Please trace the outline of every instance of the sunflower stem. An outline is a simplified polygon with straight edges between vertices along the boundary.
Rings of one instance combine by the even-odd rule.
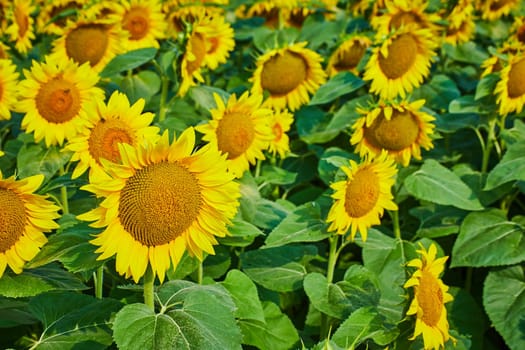
[[[69,213],[68,195],[67,186],[63,185],[65,186],[61,186],[60,190],[61,196],[61,204],[62,210],[64,215]],[[62,165],[59,170],[59,175],[61,176],[66,174],[66,172],[64,166]]]
[[[333,282],[334,273],[337,260],[340,250],[338,249],[339,235],[335,234],[329,238],[329,252],[327,270],[326,276],[328,285]],[[323,313],[321,315],[321,326],[320,333],[321,339],[328,338],[330,332],[331,324],[331,317]]]
[[[493,147],[495,142],[497,142],[496,136],[495,133],[495,128],[497,120],[496,119],[489,121],[489,127],[488,131],[487,140],[484,148],[482,148],[483,153],[482,158],[481,173],[483,174],[487,172],[491,153]]]
[[[163,122],[165,120],[166,114],[166,104],[168,89],[168,84],[169,82],[167,78],[163,76],[162,79],[161,91],[160,100],[159,112],[158,119],[159,123]]]
[[[199,266],[198,264],[197,277],[197,281],[199,285],[202,285],[203,279],[203,261],[200,261]]]
[[[95,297],[99,299],[102,299],[103,295],[103,283],[104,269],[104,265],[101,265],[94,274],[95,293]]]
[[[391,211],[390,211],[393,224],[393,231],[396,239],[401,240],[402,240],[400,227],[399,218],[399,214],[397,210],[393,210]]]
[[[143,288],[144,304],[148,306],[150,309],[154,311],[154,285],[155,275],[150,265],[148,265],[148,266],[145,273],[143,281]]]

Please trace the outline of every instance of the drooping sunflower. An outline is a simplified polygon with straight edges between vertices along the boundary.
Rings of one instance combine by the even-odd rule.
[[[79,161],[71,176],[73,180],[83,174],[89,168],[92,173],[102,169],[101,158],[106,159],[115,163],[121,162],[118,144],[127,143],[135,147],[146,139],[153,141],[158,137],[159,128],[151,125],[155,114],[149,112],[143,113],[145,101],[140,99],[131,106],[125,94],[115,91],[111,96],[107,104],[99,101],[97,112],[98,119],[93,125],[77,136],[71,139],[65,148],[74,152],[70,161]]]
[[[359,164],[349,159],[349,166],[342,166],[341,169],[346,175],[348,179],[335,182],[330,187],[335,191],[332,195],[333,201],[326,220],[329,225],[328,230],[343,235],[350,229],[349,239],[353,241],[357,232],[359,232],[363,241],[367,240],[367,231],[371,226],[380,224],[380,220],[385,210],[397,210],[397,206],[393,201],[393,196],[390,191],[395,181],[397,170],[395,163],[386,152],[382,152],[379,156],[373,159],[367,157]]]
[[[481,16],[483,20],[493,21],[498,19],[503,16],[507,15],[513,10],[517,8],[520,4],[520,0],[476,0],[476,8],[481,12]]]
[[[314,93],[320,86],[326,82],[326,74],[321,65],[323,58],[319,54],[312,50],[306,48],[307,42],[303,42],[290,45],[286,47],[272,50],[258,57],[254,73],[250,80],[253,84],[251,90],[251,94],[263,96],[266,90],[269,94],[264,102],[264,106],[276,109],[283,109],[287,108],[292,111],[309,102],[310,98],[309,94]]]
[[[40,187],[45,177],[41,174],[16,180],[15,177],[4,178],[0,171],[0,226],[2,230],[0,234],[0,279],[8,265],[14,273],[20,274],[26,262],[34,258],[47,241],[44,233],[60,227],[55,221],[59,216],[58,212],[59,208],[44,196],[33,193]]]
[[[97,100],[104,100],[104,91],[95,86],[99,79],[98,74],[91,68],[87,62],[80,66],[72,60],[56,60],[47,55],[44,62],[40,63],[34,60],[30,70],[24,70],[25,79],[19,83],[19,102],[17,106],[17,111],[25,114],[21,124],[22,128],[29,133],[33,132],[35,141],[40,142],[43,138],[48,147],[57,144],[62,145],[65,139],[71,139],[90,125],[90,116],[95,116]]]
[[[10,60],[6,59],[0,59],[0,120],[9,120],[11,117],[11,112],[14,108],[17,102],[17,87],[19,75],[16,71],[16,67]]]
[[[196,130],[204,134],[202,139],[208,142],[221,153],[227,155],[227,167],[234,176],[240,178],[243,174],[257,159],[262,160],[266,159],[263,153],[268,147],[270,143],[275,137],[270,126],[272,110],[261,107],[262,97],[251,95],[246,91],[239,99],[233,93],[225,105],[221,97],[214,93],[214,97],[217,108],[210,111],[212,118],[208,123],[197,126]]]
[[[116,254],[116,270],[121,274],[132,278],[136,283],[143,276],[149,264],[162,283],[166,270],[171,266],[176,267],[185,251],[201,260],[204,252],[214,254],[213,245],[218,244],[216,237],[225,237],[228,233],[227,226],[236,214],[240,196],[239,185],[227,171],[225,157],[209,146],[205,146],[194,152],[195,138],[194,128],[188,128],[170,144],[167,130],[155,144],[147,142],[136,147],[126,144],[120,144],[121,164],[103,161],[105,171],[90,178],[90,183],[81,188],[104,198],[98,207],[77,217],[82,220],[93,221],[92,226],[105,229],[91,243],[99,247],[96,252],[101,254],[97,259],[106,259]]]
[[[418,100],[410,103],[405,101],[382,105],[369,109],[358,108],[358,112],[362,115],[352,126],[354,131],[350,140],[351,145],[357,145],[355,150],[362,156],[367,155],[371,157],[378,155],[385,149],[391,157],[404,166],[408,166],[411,157],[421,160],[421,148],[428,150],[434,147],[430,136],[433,131],[435,117],[421,110],[426,100]]]
[[[77,16],[81,9],[87,4],[89,0],[44,0],[40,7],[40,11],[36,19],[36,23],[38,32],[50,34],[61,35],[68,19],[76,20]]]
[[[7,16],[8,22],[8,26],[5,32],[9,37],[11,42],[14,42],[15,49],[25,55],[32,47],[32,42],[35,38],[34,27],[34,21],[32,14],[36,9],[31,0],[15,0],[8,9]]]
[[[506,115],[513,112],[520,113],[522,110],[525,103],[525,54],[522,53],[517,55],[511,55],[506,66],[500,71],[500,79],[496,85],[494,93],[497,97],[496,101],[499,106],[499,114]]]
[[[281,111],[276,111],[272,114],[270,124],[274,137],[269,145],[268,150],[272,155],[279,154],[280,157],[283,158],[290,152],[289,139],[287,132],[289,131],[294,120],[294,116],[286,110],[279,110]]]
[[[371,39],[366,35],[354,34],[343,41],[331,55],[328,61],[326,70],[329,77],[331,77],[340,72],[345,71],[349,71],[357,75],[359,73],[357,68],[368,48],[372,43]]]
[[[434,50],[437,44],[430,30],[422,28],[416,29],[417,28],[407,26],[397,30],[379,45],[372,49],[372,53],[366,65],[363,79],[371,82],[370,92],[377,94],[383,99],[389,100],[394,98],[399,95],[403,98],[415,88],[419,86],[430,73],[430,67],[435,55]]]
[[[448,287],[441,281],[440,276],[443,271],[447,256],[436,259],[437,250],[436,246],[432,243],[427,251],[423,246],[417,252],[422,256],[408,262],[407,266],[418,268],[407,281],[403,288],[413,288],[414,296],[407,312],[407,315],[416,315],[416,321],[414,335],[410,339],[412,340],[421,334],[423,336],[424,350],[440,350],[449,339],[455,340],[449,335],[449,326],[447,318],[447,311],[444,304],[453,300],[453,296],[448,293]]]

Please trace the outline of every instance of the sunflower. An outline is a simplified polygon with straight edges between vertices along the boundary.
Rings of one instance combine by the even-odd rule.
[[[519,17],[515,17],[512,25],[509,32],[510,36],[508,40],[518,42],[522,45],[521,46],[525,47],[525,17],[521,16]]]
[[[212,17],[204,17],[210,21],[206,24],[210,28],[210,32],[206,36],[207,46],[206,44],[207,50],[203,60],[203,65],[212,70],[216,69],[221,64],[226,63],[231,51],[233,51],[235,45],[234,36],[234,32],[230,24],[226,22],[223,16],[216,16]]]
[[[124,51],[123,44],[127,37],[127,33],[115,25],[106,23],[101,20],[93,20],[87,21],[80,20],[73,22],[68,20],[68,24],[64,29],[63,34],[53,42],[53,47],[52,56],[57,60],[66,60],[70,58],[79,64],[88,62],[95,72],[100,72],[115,56]]]
[[[439,277],[443,271],[447,256],[436,259],[437,250],[435,244],[432,243],[427,251],[421,244],[421,249],[417,251],[421,256],[408,262],[407,266],[418,268],[407,281],[403,288],[409,288],[413,286],[414,296],[406,315],[416,315],[416,322],[414,335],[409,339],[413,340],[422,333],[425,350],[430,349],[439,350],[449,339],[456,340],[449,335],[449,326],[447,318],[447,311],[444,304],[453,300],[453,296],[448,293],[448,288]]]
[[[358,65],[364,56],[369,46],[371,46],[372,42],[368,37],[364,35],[354,34],[343,41],[331,55],[328,61],[326,70],[329,77],[331,77],[342,71],[349,71],[355,74],[359,73],[357,69]]]
[[[98,74],[91,68],[87,62],[80,66],[72,60],[56,60],[47,55],[43,64],[34,60],[30,71],[24,70],[25,79],[19,83],[19,102],[17,106],[17,111],[25,114],[21,124],[22,128],[28,132],[34,132],[35,141],[39,142],[44,139],[47,146],[58,144],[62,145],[64,139],[69,139],[81,132],[91,123],[89,119],[96,114],[96,106],[97,100],[104,100],[104,91],[95,86],[99,79]]]
[[[492,73],[496,73],[500,72],[507,63],[510,56],[514,56],[524,49],[521,48],[522,44],[514,40],[508,40],[503,42],[501,47],[499,47],[494,51],[492,51],[492,56],[489,57],[482,62],[481,67],[483,70],[481,77],[485,76]]]
[[[2,42],[0,40],[0,60],[3,59],[10,59],[11,57],[10,51],[9,47]]]
[[[503,16],[507,15],[513,10],[518,8],[520,4],[520,0],[476,0],[476,8],[481,12],[481,16],[483,20],[493,21],[498,19]]]
[[[156,277],[162,282],[170,265],[176,268],[185,250],[202,261],[204,252],[214,254],[213,245],[217,244],[216,236],[223,237],[228,234],[227,226],[236,214],[240,195],[239,186],[227,171],[225,158],[210,146],[204,146],[194,153],[195,137],[194,128],[188,128],[170,144],[168,132],[164,133],[156,143],[146,142],[135,147],[124,143],[120,145],[122,164],[103,161],[105,171],[91,177],[89,183],[81,188],[104,198],[98,207],[77,217],[86,221],[95,221],[91,226],[105,229],[91,243],[99,247],[96,252],[101,254],[97,259],[106,259],[116,254],[116,270],[127,278],[131,276],[136,283],[143,276],[149,263]]]
[[[280,111],[276,111],[271,115],[270,125],[274,136],[273,140],[269,144],[268,150],[274,157],[277,152],[282,159],[290,152],[289,143],[289,138],[286,133],[289,131],[294,120],[294,116],[289,112],[285,110]]]
[[[205,17],[212,18],[217,16],[224,17],[224,9],[220,7],[214,6],[199,5],[177,6],[170,5],[169,8],[166,2],[165,9],[168,26],[167,32],[168,36],[175,37],[180,33],[183,33],[185,29],[185,23],[191,24]]]
[[[496,101],[499,106],[499,115],[506,115],[512,112],[520,113],[522,110],[525,103],[525,54],[522,54],[510,56],[507,64],[500,72],[500,76],[501,78],[496,85],[494,92],[497,97]]]
[[[35,11],[36,7],[33,5],[31,0],[14,0],[11,6],[8,10],[7,15],[9,25],[4,33],[10,37],[10,41],[14,43],[15,47],[20,53],[25,54],[32,48],[32,42],[35,38],[34,27],[34,20],[31,14]]]
[[[128,39],[125,44],[128,51],[142,48],[151,47],[159,48],[159,44],[158,40],[165,37],[167,26],[160,2],[157,0],[152,1],[140,0],[124,0],[122,10],[117,14],[121,21],[122,28],[126,30],[129,34]]]
[[[378,46],[374,48],[365,68],[363,79],[367,81],[371,80],[370,92],[379,94],[382,99],[391,99],[399,95],[403,98],[415,88],[419,86],[430,73],[430,67],[435,55],[434,49],[436,45],[431,31],[423,28],[419,29],[408,27],[402,27],[395,32]]]
[[[68,18],[74,20],[76,19],[79,11],[87,4],[89,0],[45,0],[41,5],[39,14],[36,21],[38,32],[50,34],[61,35],[64,27],[65,27]]]
[[[3,33],[7,27],[7,21],[6,14],[8,10],[9,4],[9,0],[0,0],[0,29]]]
[[[380,156],[373,159],[367,157],[359,164],[349,159],[349,166],[344,166],[340,168],[348,178],[334,183],[330,187],[335,191],[332,195],[333,201],[326,220],[329,225],[328,230],[344,235],[350,227],[350,240],[354,240],[358,230],[364,242],[367,238],[367,231],[371,226],[380,224],[380,220],[385,210],[397,210],[397,206],[393,201],[393,197],[391,193],[391,188],[395,182],[397,170],[394,160],[389,158],[386,152],[382,152]]]
[[[280,15],[281,9],[276,5],[274,1],[258,1],[251,5],[249,8],[242,12],[240,10],[245,8],[243,7],[236,11],[236,15],[241,18],[248,18],[259,17],[264,19],[264,26],[274,29],[279,28]]]
[[[90,168],[92,172],[102,169],[101,160],[103,158],[116,163],[120,163],[120,155],[118,147],[118,143],[125,143],[135,146],[142,143],[144,139],[153,140],[156,139],[160,128],[153,126],[149,126],[152,122],[154,117],[154,113],[142,113],[145,103],[143,99],[140,99],[131,106],[126,95],[117,91],[115,91],[110,98],[107,105],[100,101],[98,107],[97,115],[101,118],[82,133],[69,141],[68,145],[65,148],[74,152],[71,161],[79,161],[71,176],[73,179],[78,177]]]
[[[266,90],[270,96],[265,100],[264,105],[275,109],[283,109],[287,108],[293,111],[310,101],[309,93],[314,93],[320,86],[326,82],[326,74],[321,65],[323,58],[317,53],[305,47],[307,42],[298,43],[282,48],[272,50],[258,57],[254,73],[250,80],[253,84],[250,93],[263,96]]]
[[[350,140],[351,145],[357,144],[356,150],[361,156],[368,155],[372,157],[378,155],[385,149],[391,157],[404,166],[409,164],[411,157],[421,160],[421,147],[427,150],[433,147],[432,141],[430,137],[434,128],[434,117],[420,110],[426,100],[418,100],[411,103],[404,101],[378,106],[370,110],[358,108],[358,112],[363,115],[353,125],[354,132]]]
[[[17,94],[17,86],[19,75],[16,71],[16,67],[10,60],[6,59],[0,59],[0,120],[9,120],[11,117],[11,112],[14,108],[17,102],[18,102],[16,92]]]
[[[2,230],[0,234],[0,279],[8,264],[12,271],[18,274],[22,272],[24,264],[35,257],[47,240],[44,233],[60,227],[55,221],[59,216],[58,212],[59,208],[43,196],[33,193],[40,187],[45,177],[40,174],[22,179],[4,178],[0,171],[0,226]]]
[[[214,97],[217,108],[210,111],[212,118],[208,123],[197,126],[196,130],[204,134],[203,140],[211,143],[213,148],[227,156],[227,164],[229,171],[239,178],[248,170],[251,164],[255,164],[257,159],[261,160],[265,159],[263,152],[268,148],[269,144],[275,137],[270,125],[272,110],[261,107],[262,96],[251,96],[246,91],[238,100],[235,94],[232,94],[225,105],[220,96],[214,93]]]

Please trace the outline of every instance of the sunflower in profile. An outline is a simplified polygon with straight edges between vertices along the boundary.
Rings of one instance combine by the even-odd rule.
[[[10,60],[6,59],[0,59],[0,120],[9,120],[11,117],[11,112],[14,108],[18,101],[17,98],[17,87],[19,75],[16,71],[16,67]]]
[[[205,146],[194,152],[195,138],[194,128],[188,128],[170,144],[167,130],[155,143],[146,142],[135,147],[125,143],[120,144],[121,164],[103,161],[105,171],[90,178],[90,183],[81,188],[104,198],[98,207],[77,217],[86,221],[95,221],[90,225],[104,229],[91,243],[98,246],[97,253],[102,253],[97,259],[106,259],[116,254],[116,270],[122,275],[133,278],[136,283],[143,276],[149,264],[162,283],[166,270],[171,266],[176,267],[185,251],[201,260],[204,253],[214,254],[213,245],[218,244],[216,237],[225,237],[228,233],[227,227],[236,213],[240,198],[239,185],[227,171],[225,157],[209,146]]]
[[[364,81],[371,81],[370,92],[377,94],[383,99],[389,100],[399,95],[403,98],[415,88],[420,86],[423,81],[430,73],[430,67],[435,55],[436,42],[431,31],[423,28],[418,29],[407,26],[399,29],[373,49],[370,57],[366,65],[363,77]]]
[[[525,54],[511,55],[506,66],[500,71],[500,79],[496,85],[494,93],[497,97],[496,101],[499,106],[499,115],[506,115],[513,112],[520,113],[522,110],[525,103]]]
[[[333,76],[340,72],[347,71],[351,72],[357,75],[359,73],[357,68],[363,57],[364,57],[367,50],[373,42],[365,35],[354,34],[343,41],[331,55],[328,61],[326,70],[329,77]]]
[[[58,212],[59,208],[44,196],[33,193],[40,187],[45,177],[40,174],[22,179],[4,178],[0,171],[0,226],[2,230],[0,234],[0,279],[8,265],[14,273],[20,274],[26,262],[34,258],[47,241],[45,233],[60,227],[55,221],[59,216]]]
[[[281,111],[276,111],[271,115],[270,124],[274,137],[270,142],[268,149],[269,153],[273,155],[279,154],[280,158],[285,158],[290,151],[289,142],[289,138],[287,132],[289,131],[294,120],[294,116],[286,110],[279,110]]]
[[[214,94],[217,108],[210,111],[212,118],[208,123],[197,126],[196,130],[204,134],[202,139],[208,142],[222,154],[226,154],[228,170],[239,179],[243,174],[257,159],[262,160],[266,159],[263,153],[268,147],[270,143],[275,137],[270,126],[272,110],[261,107],[262,97],[250,95],[246,91],[238,100],[234,93],[229,97],[226,106],[219,95]]]
[[[418,100],[410,103],[405,101],[382,105],[369,109],[358,108],[358,112],[362,115],[352,126],[354,131],[350,140],[351,145],[356,145],[356,150],[361,156],[368,155],[372,157],[380,154],[385,149],[391,157],[404,166],[409,164],[411,157],[421,160],[421,147],[427,150],[433,147],[432,141],[430,137],[433,131],[435,118],[421,110],[426,100]]]
[[[31,15],[35,11],[36,7],[33,5],[31,0],[15,0],[8,9],[7,15],[8,25],[7,29],[5,30],[5,34],[9,36],[11,42],[13,42],[16,49],[19,53],[26,54],[32,47],[32,42],[35,38],[34,27],[34,20]]]
[[[73,179],[79,177],[89,168],[93,172],[102,169],[101,159],[106,159],[115,163],[121,163],[118,145],[123,142],[135,147],[146,139],[152,141],[158,138],[159,127],[150,126],[154,117],[154,113],[143,113],[145,101],[141,98],[131,106],[125,94],[115,91],[111,96],[107,104],[99,101],[97,112],[98,120],[82,133],[71,139],[65,148],[74,152],[71,161],[79,161],[71,176]]]
[[[44,0],[40,6],[40,11],[36,19],[37,31],[41,33],[61,35],[63,30],[66,25],[68,19],[75,20],[81,10],[90,0]]]
[[[518,8],[520,4],[520,0],[476,0],[476,6],[477,10],[481,12],[481,18],[485,20],[492,21],[499,19],[500,17],[508,15],[513,10]]]
[[[414,295],[406,315],[416,315],[416,321],[414,335],[410,339],[412,340],[421,335],[423,336],[424,350],[438,350],[444,347],[444,343],[450,339],[455,340],[449,333],[449,326],[447,318],[447,311],[444,304],[453,300],[452,295],[448,293],[449,287],[444,284],[440,278],[441,273],[444,271],[445,263],[448,258],[447,256],[436,259],[437,250],[436,246],[432,243],[427,251],[421,244],[421,249],[417,251],[421,257],[412,260],[406,265],[417,269],[407,281],[403,288],[413,288]]]
[[[444,31],[444,41],[452,45],[456,45],[467,42],[474,36],[475,27],[474,16],[473,17],[474,7],[471,1],[467,0],[460,0],[453,8],[446,17],[447,25]]]
[[[19,102],[17,106],[17,111],[25,114],[21,124],[22,129],[29,133],[34,132],[35,143],[45,139],[46,146],[61,144],[66,140],[74,137],[90,125],[90,117],[96,115],[96,106],[97,100],[104,100],[104,91],[95,86],[99,79],[98,74],[91,68],[87,62],[80,66],[72,60],[56,60],[47,55],[43,64],[34,60],[30,70],[24,70],[25,79],[19,83]]]
[[[514,21],[509,31],[509,38],[508,40],[512,42],[518,42],[523,47],[525,47],[525,17],[521,16],[514,17]]]
[[[252,94],[263,96],[266,90],[269,93],[268,98],[264,101],[264,105],[276,109],[283,109],[287,108],[292,111],[297,109],[310,101],[310,94],[315,92],[320,86],[326,82],[326,74],[323,69],[321,64],[324,59],[319,54],[305,47],[307,43],[302,41],[283,48],[271,50],[258,57],[254,73],[250,80],[253,84],[251,91]]]
[[[349,165],[340,168],[346,175],[348,179],[335,182],[330,187],[335,191],[332,195],[333,201],[326,220],[329,225],[328,230],[343,235],[350,229],[349,239],[353,241],[357,232],[359,232],[363,241],[367,240],[367,231],[371,226],[380,224],[380,220],[385,210],[397,210],[397,206],[393,201],[393,196],[390,191],[395,181],[397,170],[394,160],[389,158],[386,152],[382,152],[379,156],[373,159],[367,157],[359,164],[349,159]]]
[[[492,55],[490,56],[482,62],[481,67],[483,70],[481,77],[494,73],[499,73],[507,64],[509,57],[517,55],[522,50],[521,43],[515,41],[507,40],[499,47],[494,51],[492,51]]]

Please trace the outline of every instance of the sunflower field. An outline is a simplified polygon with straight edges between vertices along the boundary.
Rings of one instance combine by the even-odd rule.
[[[308,350],[374,349],[405,350],[525,349],[525,4],[520,0],[117,0],[0,0],[0,349],[75,350],[83,349]]]

